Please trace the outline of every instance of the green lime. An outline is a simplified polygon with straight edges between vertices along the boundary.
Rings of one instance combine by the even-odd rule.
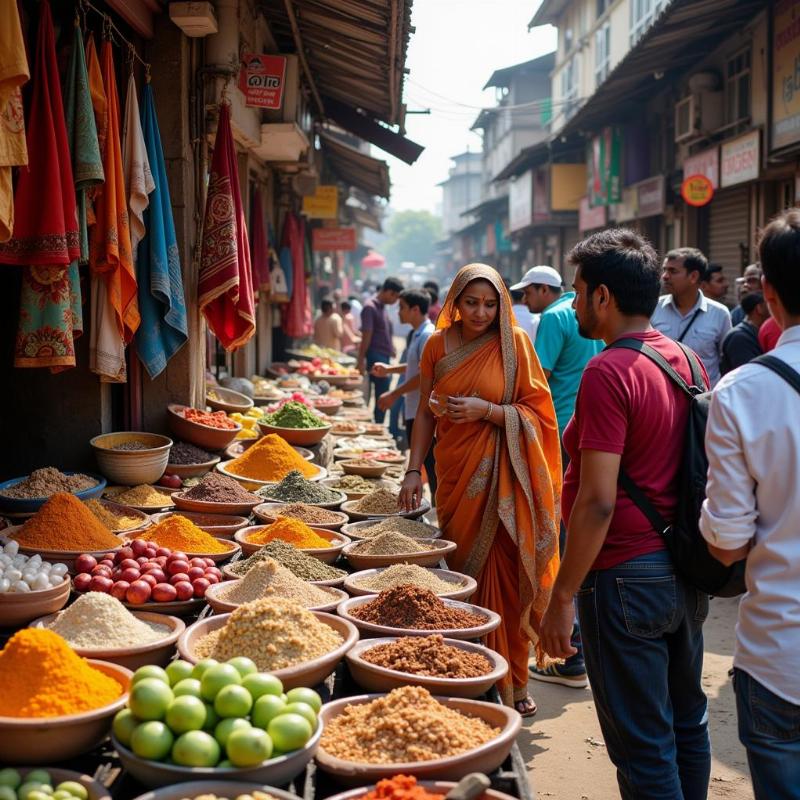
[[[172,688],[174,696],[190,695],[201,699],[201,685],[200,680],[193,678],[186,678],[176,683]]]
[[[217,694],[223,687],[234,684],[235,685],[241,684],[242,680],[240,674],[236,668],[227,664],[218,664],[208,668],[203,674],[201,678],[201,695],[204,700],[211,702],[214,700]]]
[[[73,795],[71,795],[68,791],[56,789],[54,793],[51,798],[51,800],[75,800]]]
[[[139,725],[134,731],[131,737],[131,750],[140,758],[151,760],[163,760],[170,752],[174,739],[172,732],[162,721],[148,721]]]
[[[29,792],[27,796],[27,800],[51,800],[52,796],[43,791],[42,790],[41,786],[37,789],[33,790]]]
[[[270,758],[273,748],[271,739],[265,731],[258,728],[240,728],[233,731],[228,738],[226,746],[226,753],[234,767],[242,768],[255,766]]]
[[[305,717],[294,713],[285,713],[277,716],[270,721],[267,731],[275,746],[283,752],[293,751],[304,746],[313,734],[312,726]]]
[[[251,724],[248,720],[241,718],[227,718],[220,721],[214,729],[214,736],[222,748],[225,748],[229,735],[235,730],[241,728],[251,728]]]
[[[167,708],[174,699],[174,695],[167,682],[151,677],[147,677],[132,685],[128,701],[128,706],[135,716],[142,720],[163,720]]]
[[[281,681],[276,677],[267,673],[256,673],[245,676],[242,680],[241,683],[250,693],[254,700],[266,694],[275,695],[280,695],[283,691],[283,687]]]
[[[43,769],[34,769],[27,773],[25,777],[25,782],[37,782],[47,786],[52,786],[52,780],[49,772]]]
[[[322,705],[322,700],[319,694],[311,688],[298,687],[287,691],[287,703],[301,702],[305,703],[312,707],[316,713],[319,713]]]
[[[286,705],[278,695],[267,694],[260,697],[256,700],[252,710],[251,719],[253,726],[266,730],[269,723],[273,718],[277,716],[285,709]]]
[[[134,672],[131,683],[133,685],[147,678],[153,678],[161,681],[169,686],[170,682],[168,675],[164,669],[156,665],[146,665],[139,668]]]
[[[177,765],[192,767],[215,767],[220,759],[221,752],[220,747],[215,738],[208,733],[195,730],[183,734],[176,739],[172,749],[172,758]]]
[[[15,790],[22,784],[22,778],[18,770],[11,768],[6,768],[1,770],[0,771],[0,786],[8,786]]]
[[[84,785],[76,781],[64,781],[56,786],[56,792],[65,791],[74,797],[78,798],[81,800],[88,800],[88,790]]]
[[[209,703],[205,703],[207,715],[206,716],[206,721],[202,729],[209,732],[213,731],[220,720],[220,717],[214,709],[213,704]]]
[[[14,788],[8,785],[0,784],[0,800],[17,800],[17,796],[16,792]]]
[[[293,702],[286,705],[280,713],[282,714],[295,713],[306,718],[312,727],[312,731],[316,729],[317,721],[317,716],[313,708],[305,702]]]
[[[227,685],[220,689],[214,699],[214,708],[218,715],[223,718],[246,717],[249,713],[253,705],[253,699],[249,692],[242,686],[238,685]]]
[[[221,760],[217,766],[218,769],[232,769],[233,765],[229,759]]]
[[[138,720],[129,708],[122,708],[115,716],[112,725],[112,730],[114,735],[119,742],[126,747],[130,747],[130,742],[131,736],[135,728],[140,724],[140,720]]]
[[[194,669],[194,665],[186,661],[179,659],[170,662],[165,669],[167,675],[171,686],[175,686],[179,682],[185,679],[192,677],[192,673]]]
[[[165,721],[174,734],[181,734],[189,731],[202,729],[206,721],[207,712],[206,706],[201,699],[190,695],[183,695],[175,698],[166,710]]]
[[[244,656],[239,656],[229,659],[226,663],[229,665],[234,666],[243,678],[244,677],[250,674],[254,674],[258,672],[257,666],[253,660]]]
[[[21,800],[28,800],[28,797],[31,792],[39,791],[43,785],[40,781],[26,781],[17,789],[17,797]]]
[[[203,659],[197,662],[194,666],[191,675],[192,678],[200,680],[205,671],[210,667],[218,664],[219,662],[215,659],[210,658],[206,659]]]

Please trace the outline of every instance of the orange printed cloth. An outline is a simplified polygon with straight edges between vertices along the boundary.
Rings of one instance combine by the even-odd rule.
[[[475,577],[479,587],[471,602],[497,611],[504,621],[486,642],[510,662],[510,674],[499,686],[505,703],[525,698],[530,642],[536,643],[538,630],[558,569],[558,540],[561,481],[561,455],[557,424],[549,388],[527,333],[514,325],[511,299],[498,273],[489,266],[474,264],[459,270],[437,321],[437,332],[431,336],[422,355],[421,374],[433,381],[432,396],[477,396],[502,407],[506,423],[501,427],[485,420],[456,425],[445,416],[437,418],[435,455],[438,486],[436,498],[439,523],[446,539],[457,542],[458,548],[448,561],[451,568]],[[490,281],[500,296],[499,327],[446,354],[444,330],[461,318],[454,302],[469,282],[478,278]]]

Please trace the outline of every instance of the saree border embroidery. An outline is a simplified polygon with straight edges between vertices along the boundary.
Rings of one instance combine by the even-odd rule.
[[[501,435],[495,435],[494,453],[489,494],[477,536],[464,567],[464,572],[472,577],[477,577],[485,564],[494,541],[499,522],[498,505],[499,459],[501,443]]]
[[[450,371],[458,367],[466,359],[494,338],[495,334],[492,330],[475,339],[447,354],[436,363],[434,370],[434,374],[435,380],[439,380]]]
[[[468,499],[474,499],[486,490],[489,484],[492,474],[492,466],[493,464],[491,456],[486,456],[481,459],[476,470],[471,477],[467,486],[465,494]]]

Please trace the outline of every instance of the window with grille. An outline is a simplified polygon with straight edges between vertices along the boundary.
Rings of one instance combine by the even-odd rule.
[[[635,45],[645,32],[653,23],[670,0],[631,0],[630,6],[631,12],[630,41],[631,46]]]
[[[726,123],[731,124],[748,119],[750,115],[751,71],[751,52],[749,48],[738,53],[728,60],[726,67],[725,100],[726,116]]]
[[[595,82],[595,86],[599,87],[602,82],[607,78],[610,70],[610,21],[607,21],[595,31],[594,43],[595,51],[595,64],[594,68]]]

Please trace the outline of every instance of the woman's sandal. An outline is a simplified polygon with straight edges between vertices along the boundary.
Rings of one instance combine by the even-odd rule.
[[[523,717],[532,717],[537,713],[538,709],[537,705],[529,694],[526,698],[514,702],[514,709]]]

